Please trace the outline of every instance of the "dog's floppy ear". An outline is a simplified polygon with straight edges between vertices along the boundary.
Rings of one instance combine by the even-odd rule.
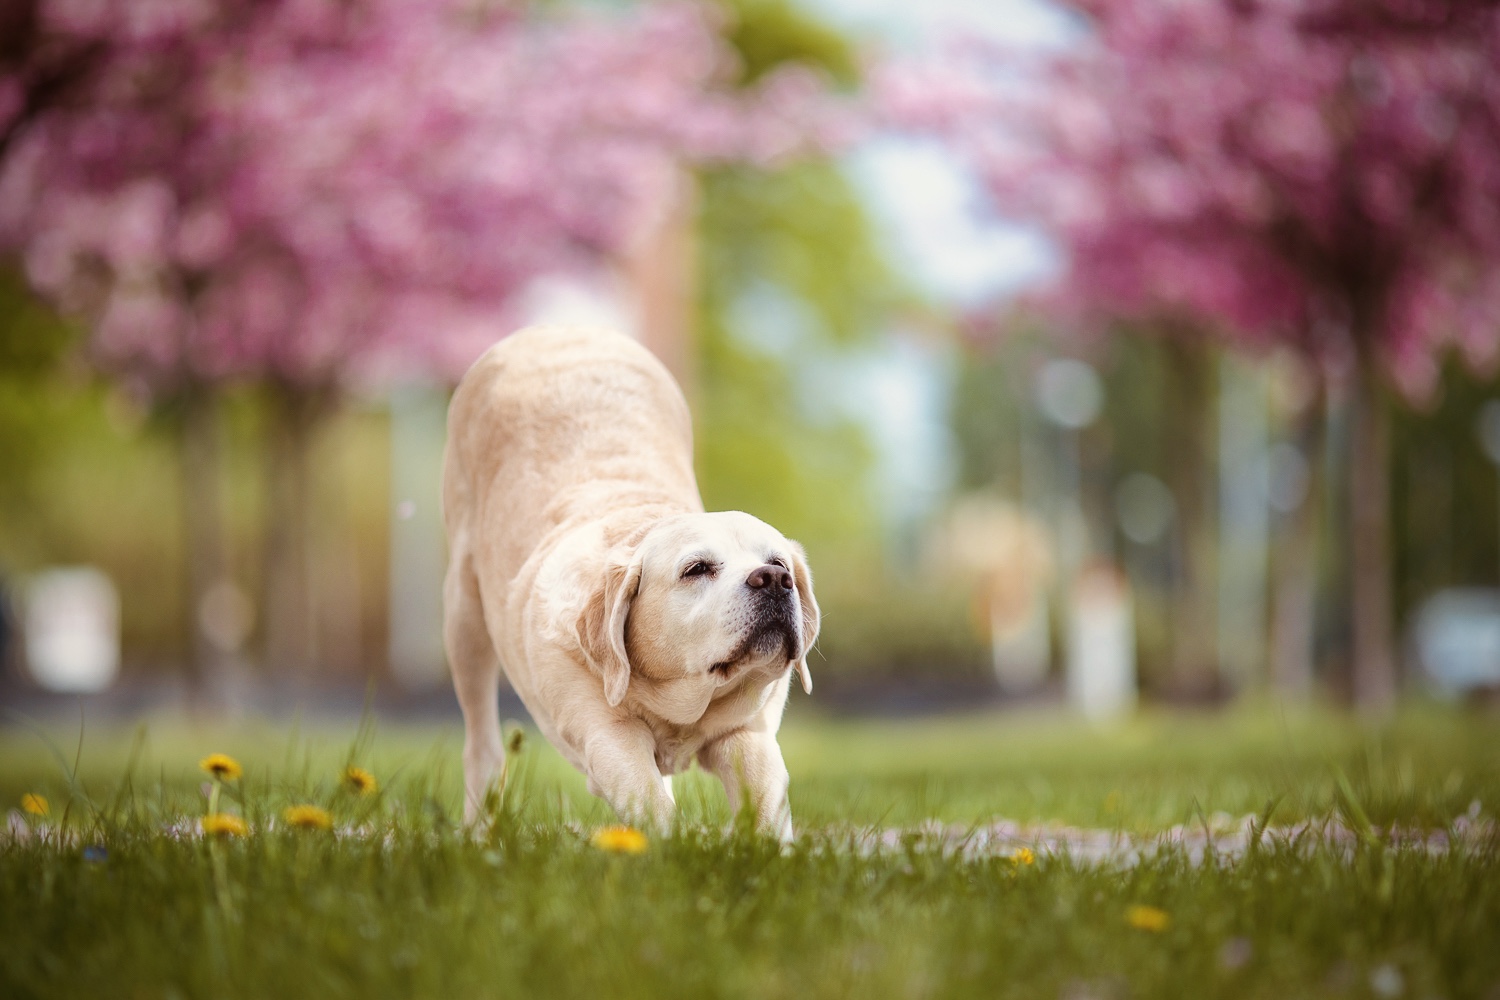
[[[607,565],[600,585],[590,597],[576,623],[576,635],[581,649],[590,667],[601,676],[607,703],[612,707],[618,706],[626,695],[630,677],[630,667],[626,645],[625,632],[630,610],[639,588],[643,559],[637,554],[627,560],[611,559]]]
[[[804,691],[810,695],[812,689],[812,683],[807,657],[818,637],[820,626],[820,611],[813,592],[811,574],[804,549],[797,542],[789,542],[792,553],[792,570],[802,616],[802,630],[800,651],[795,666]]]

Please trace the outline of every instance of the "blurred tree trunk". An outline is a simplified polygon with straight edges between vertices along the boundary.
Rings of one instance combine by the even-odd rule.
[[[693,315],[697,257],[696,232],[699,195],[693,175],[680,170],[675,178],[673,195],[659,208],[659,213],[625,252],[622,266],[635,300],[637,337],[670,370],[691,403],[697,400],[697,374],[694,353]]]
[[[214,588],[227,581],[227,559],[220,491],[220,447],[217,398],[207,387],[193,385],[181,397],[178,432],[179,436],[186,585],[186,617],[192,683],[212,698],[226,686],[227,654],[212,634],[205,611]]]
[[[362,455],[342,433],[343,428],[327,428],[312,445],[314,451],[312,467],[320,471],[309,485],[310,520],[318,526],[308,539],[314,642],[323,674],[363,679],[369,662],[364,651],[362,581],[359,541],[355,534],[354,509],[346,489],[359,478],[350,472]]]
[[[1176,540],[1177,570],[1173,595],[1172,685],[1184,694],[1208,694],[1216,679],[1215,535],[1209,493],[1215,384],[1213,351],[1206,339],[1188,330],[1164,339],[1175,398],[1181,418],[1175,421],[1171,471],[1172,491],[1179,510]]]
[[[1396,667],[1394,655],[1392,608],[1393,603],[1389,513],[1390,501],[1390,417],[1379,382],[1375,359],[1366,351],[1361,351],[1354,366],[1349,401],[1348,542],[1350,550],[1350,619],[1352,646],[1352,689],[1354,704],[1363,711],[1378,714],[1390,711],[1396,697]]]
[[[1271,648],[1272,678],[1275,694],[1288,701],[1305,701],[1311,695],[1314,671],[1317,613],[1317,603],[1325,429],[1324,397],[1320,390],[1294,417],[1292,438],[1307,465],[1307,487],[1299,505],[1279,518],[1274,574]]]
[[[269,673],[310,677],[317,659],[310,550],[311,532],[311,450],[319,427],[330,410],[331,393],[279,384],[272,386],[268,399],[267,444],[267,500],[263,573],[264,655]]]

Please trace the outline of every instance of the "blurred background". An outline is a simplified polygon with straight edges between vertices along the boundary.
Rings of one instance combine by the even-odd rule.
[[[755,513],[806,545],[824,614],[815,700],[829,707],[903,712],[990,702],[1065,702],[1099,719],[1150,703],[1318,702],[1385,712],[1400,697],[1486,699],[1500,686],[1500,16],[1480,0],[1048,3],[1041,0],[730,0],[716,5],[556,2],[0,0],[0,699],[26,712],[60,706],[261,711],[310,704],[449,712],[454,707],[439,639],[444,543],[437,497],[447,391],[488,342],[530,321],[604,321],[634,333],[668,363],[692,401],[705,503]]]

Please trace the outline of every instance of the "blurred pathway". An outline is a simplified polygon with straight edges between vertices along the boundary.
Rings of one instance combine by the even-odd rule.
[[[1341,847],[1351,853],[1362,841],[1441,854],[1451,849],[1500,850],[1500,830],[1490,818],[1480,819],[1476,811],[1458,817],[1444,830],[1405,828],[1359,830],[1331,819],[1260,828],[1256,816],[1232,817],[1221,813],[1208,817],[1207,822],[1148,832],[1075,827],[1057,824],[1025,824],[1004,820],[976,827],[930,823],[919,827],[871,832],[848,832],[857,849],[889,851],[905,848],[950,850],[970,858],[1007,857],[1026,863],[1041,857],[1062,858],[1084,863],[1132,864],[1167,853],[1179,853],[1196,866],[1212,855],[1235,860],[1253,849],[1284,850]]]

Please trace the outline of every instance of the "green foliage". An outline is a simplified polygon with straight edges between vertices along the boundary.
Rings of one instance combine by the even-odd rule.
[[[992,348],[970,350],[963,355],[949,417],[959,449],[960,489],[999,488],[1007,497],[1021,498],[1026,477],[1045,478],[1050,454],[1033,455],[1034,468],[1024,471],[1023,436],[1045,434],[1047,427],[1034,402],[1033,375],[1047,357],[1078,355],[1097,368],[1105,387],[1102,416],[1080,434],[1081,457],[1092,480],[1087,484],[1108,494],[1119,479],[1133,472],[1146,472],[1172,483],[1174,462],[1182,457],[1183,430],[1173,422],[1188,408],[1173,372],[1169,349],[1160,336],[1129,332],[1105,341],[1074,344],[1048,342],[1044,331],[1016,331]]]
[[[703,179],[701,312],[699,326],[699,386],[695,403],[699,424],[698,469],[709,508],[742,508],[773,522],[821,556],[869,542],[878,532],[866,480],[872,456],[859,428],[845,418],[813,411],[806,396],[818,396],[818,386],[799,386],[797,379],[811,370],[809,363],[873,333],[887,301],[888,282],[872,244],[867,221],[845,178],[832,163],[806,161],[769,174],[735,170],[714,173]],[[776,288],[804,306],[810,322],[787,355],[757,348],[731,329],[733,309],[748,295],[764,287]]]
[[[75,343],[74,331],[29,295],[19,274],[0,268],[0,503],[12,509],[25,489],[28,478],[47,449],[50,429],[67,406],[59,385],[63,380],[61,369]]]
[[[854,190],[836,163],[825,160],[802,160],[768,172],[733,167],[706,174],[701,219],[704,306],[714,327],[723,327],[723,312],[737,297],[765,283],[785,291],[807,307],[814,320],[815,344],[851,344],[874,333],[902,294],[899,284],[878,251],[870,221]]]
[[[857,58],[847,39],[834,30],[812,18],[788,0],[729,0],[725,4],[732,16],[727,38],[741,58],[741,82],[753,83],[783,63],[794,62],[820,68],[838,83],[851,87],[858,82],[860,74]]]
[[[103,384],[83,361],[76,332],[28,295],[18,276],[0,270],[0,578],[12,586],[19,575],[56,565],[87,564],[103,569],[122,593],[122,634],[127,669],[157,670],[183,656],[185,588],[181,527],[181,472],[176,435],[181,412],[173,399],[162,400],[149,411],[122,388]],[[317,452],[318,488],[314,501],[331,530],[325,532],[324,549],[334,545],[362,580],[384,579],[389,510],[384,417],[353,410],[332,423]],[[222,498],[231,563],[254,593],[260,552],[263,400],[255,391],[242,389],[221,394]],[[352,658],[385,648],[384,587],[342,587],[352,570],[342,562],[336,569],[346,574],[328,588],[362,603],[357,624],[365,629],[355,648],[335,651],[329,659]]]
[[[1480,446],[1478,428],[1480,413],[1486,403],[1500,398],[1500,375],[1476,375],[1452,354],[1445,361],[1440,390],[1425,406],[1413,406],[1392,395],[1392,525],[1398,615],[1409,616],[1435,591],[1445,586],[1500,586],[1500,478]]]
[[[887,573],[874,579],[834,581],[819,590],[819,600],[827,620],[811,663],[819,684],[832,691],[887,681],[921,682],[992,681],[988,633],[975,618],[973,595],[959,588],[930,585],[928,580],[906,581]]]
[[[958,447],[957,487],[964,492],[999,488],[1012,497],[1020,497],[1022,490],[1022,458],[1023,422],[1030,411],[1026,394],[1029,371],[1019,350],[969,350],[961,353],[948,420]]]
[[[85,563],[102,567],[128,597],[123,606],[124,638],[132,655],[150,658],[174,654],[181,620],[180,551],[176,528],[177,466],[169,443],[148,422],[146,413],[122,392],[101,385],[79,358],[76,331],[30,297],[17,274],[0,270],[0,576],[32,571],[50,565]]]

